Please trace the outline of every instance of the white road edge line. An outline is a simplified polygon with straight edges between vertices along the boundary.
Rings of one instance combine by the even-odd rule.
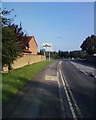
[[[86,72],[81,69],[80,70],[80,71],[87,75],[88,75]]]
[[[72,62],[70,60],[71,65],[72,64],[82,72],[87,75],[88,75],[85,71],[81,69]]]

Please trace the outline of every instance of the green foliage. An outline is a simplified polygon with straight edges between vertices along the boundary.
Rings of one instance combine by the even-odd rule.
[[[40,51],[40,55],[44,55],[44,49],[41,49]],[[49,52],[45,51],[46,58],[50,57],[49,56]]]
[[[9,18],[5,16],[10,15],[10,13],[15,9],[9,10],[11,11],[6,10],[6,8],[2,10],[0,14],[1,14],[1,17],[0,18],[2,19],[1,24],[3,26],[7,26],[13,22],[14,20],[14,18]],[[15,16],[16,18],[16,15]]]
[[[58,54],[59,58],[68,58],[69,56],[69,52],[67,51],[60,51],[59,49]]]
[[[54,51],[55,52],[51,52],[51,57],[54,59],[60,58],[58,57],[58,53]]]
[[[86,53],[80,50],[76,51],[70,51],[70,58],[81,58],[82,59],[86,57]]]
[[[17,57],[18,56],[20,55],[21,49],[20,49],[18,40],[14,31],[8,27],[3,27],[2,30],[2,65],[4,66],[5,65],[9,65],[13,63],[13,59],[14,61]]]
[[[48,64],[52,62],[52,59],[49,63],[49,60],[44,61],[46,62],[41,62],[29,65],[26,66],[18,69],[13,70],[11,73],[6,73],[2,74],[2,97],[3,101],[1,102],[5,103],[8,102],[13,94],[16,94],[19,89],[23,87],[28,80],[32,79],[32,77],[36,75],[40,70],[41,72],[41,68],[42,69]]]
[[[46,51],[45,54],[47,59],[49,56],[49,52]]]
[[[41,49],[39,54],[42,55],[44,55],[44,49]]]
[[[82,50],[89,54],[93,54],[96,53],[96,36],[92,35],[91,37],[88,36],[83,42],[81,46],[79,46],[83,49]]]
[[[22,49],[23,51],[26,47],[30,47],[28,46],[27,37],[26,38],[27,35],[23,32],[21,22],[20,25],[17,25],[13,23],[14,24],[9,24],[8,28],[9,26],[15,33],[18,39],[18,41],[20,45],[20,46]]]
[[[21,26],[16,25],[13,23],[14,19],[15,18],[8,18],[7,14],[8,15],[15,9],[13,9],[10,11],[9,11],[5,9],[3,11],[2,9],[1,15],[1,19],[2,19],[1,23],[2,27],[2,67],[6,65],[8,65],[8,69],[10,72],[11,68],[11,65],[16,58],[20,55],[22,50],[25,50],[23,49],[27,46],[28,47],[25,37],[26,37],[26,33],[25,35],[24,32],[23,32],[21,24],[19,25]],[[16,18],[16,15],[15,16]]]
[[[87,54],[84,52],[80,50],[74,51],[69,51],[71,52],[65,51],[60,51],[60,50],[57,52],[53,51],[55,52],[51,52],[51,57],[54,59],[65,58],[63,59],[73,58],[77,58],[75,59],[80,58],[82,59],[85,58]]]

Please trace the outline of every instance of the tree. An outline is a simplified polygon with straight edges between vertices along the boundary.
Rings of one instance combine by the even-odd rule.
[[[84,51],[89,54],[93,54],[96,53],[96,36],[92,35],[91,37],[89,36],[85,39],[80,47],[82,48],[82,51]]]
[[[67,51],[60,51],[59,49],[58,54],[59,58],[68,58],[69,56],[69,52]]]
[[[10,15],[10,14],[14,9],[10,10],[10,11],[6,10],[6,8],[5,8],[0,13],[1,14],[0,19],[1,19],[1,24],[2,26],[7,26],[10,24],[14,21],[14,17],[16,17],[16,15],[13,17],[13,18],[9,18],[5,16]],[[1,17],[1,16],[3,16]]]
[[[87,54],[86,52],[82,51],[80,51],[79,56],[79,58],[84,59],[86,58]]]
[[[63,53],[64,52],[59,50],[58,53],[59,58],[63,58],[64,57]]]
[[[26,34],[23,33],[25,32],[23,32],[21,24],[19,25],[21,26],[16,25],[13,23],[14,19],[15,18],[7,18],[6,15],[10,14],[13,9],[11,11],[7,11],[5,8],[2,12],[2,23],[1,21],[2,29],[2,67],[6,65],[8,66],[8,67],[9,72],[11,69],[11,65],[16,58],[21,55],[22,49],[23,51],[25,47],[28,46],[25,37],[26,39]]]
[[[15,19],[16,15],[12,18],[8,18],[8,14],[9,16],[11,12],[15,10],[13,9],[9,11],[7,9],[6,11],[6,7],[3,11],[2,9],[1,15],[2,13],[2,22],[1,23],[4,28],[5,26],[9,27],[14,30],[14,31],[18,38],[19,44],[22,46],[19,46],[23,49],[26,49],[24,48],[28,47],[27,36],[26,38],[27,34],[25,33],[23,32],[25,31],[23,31],[21,23],[19,24],[21,25],[19,25],[13,23],[14,21],[14,17]]]
[[[3,27],[2,30],[2,64],[3,66],[7,65],[8,67],[9,73],[11,69],[11,65],[16,58],[20,55],[21,50],[20,49],[18,40],[14,31],[8,27]]]
[[[54,52],[51,52],[51,57],[54,59],[58,59],[58,54],[55,50]]]
[[[68,58],[69,57],[69,53],[70,52],[67,51],[63,52],[63,56],[64,58]]]
[[[40,51],[40,55],[44,55],[44,49],[41,49]]]

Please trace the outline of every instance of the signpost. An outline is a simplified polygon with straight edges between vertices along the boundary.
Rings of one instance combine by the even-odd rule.
[[[44,61],[46,56],[45,53],[45,51],[49,52],[49,62],[50,60],[50,52],[52,52],[52,43],[42,43],[42,47],[44,50]]]

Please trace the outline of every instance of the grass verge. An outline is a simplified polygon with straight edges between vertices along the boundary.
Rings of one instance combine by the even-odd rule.
[[[46,66],[47,64],[52,63],[53,60],[52,59],[49,63],[48,59],[44,62],[40,62],[25,66],[21,68],[13,70],[11,73],[6,73],[2,74],[2,102],[4,103],[8,102],[13,94],[16,94],[19,89],[23,87],[28,80],[32,79],[33,75],[34,76]]]

